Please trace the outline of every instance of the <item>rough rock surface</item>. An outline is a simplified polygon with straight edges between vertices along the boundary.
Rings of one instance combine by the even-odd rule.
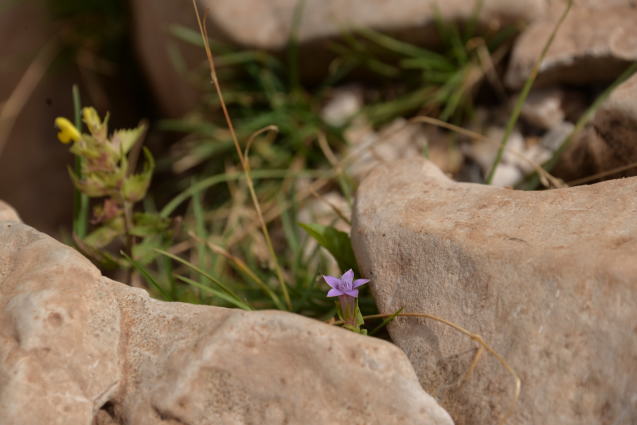
[[[573,7],[558,32],[542,63],[536,85],[546,85],[558,82],[562,83],[579,84],[594,82],[608,82],[617,77],[629,62],[637,59],[637,28],[634,24],[637,20],[637,6],[632,1],[599,1]],[[555,2],[560,6],[554,8],[544,19],[540,19],[530,25],[523,33],[515,45],[505,82],[512,88],[520,88],[528,77],[533,67],[564,8],[564,2]]]
[[[364,275],[372,279],[372,290],[381,312],[390,313],[403,306],[405,312],[424,312],[441,316],[479,334],[509,361],[522,378],[522,394],[510,424],[637,424],[637,256],[637,179],[631,178],[572,188],[538,192],[526,192],[451,181],[429,162],[413,159],[377,167],[359,187],[353,218],[352,236],[355,252]],[[393,340],[408,354],[426,390],[436,396],[458,424],[493,424],[506,408],[512,394],[512,379],[493,358],[485,354],[470,378],[460,387],[453,386],[468,368],[476,348],[468,339],[448,327],[423,319],[397,318],[388,328]]]
[[[101,277],[98,270],[76,251],[15,220],[6,204],[0,204],[0,217],[11,219],[0,222],[0,423],[4,425],[46,425],[273,424],[454,424],[447,413],[423,391],[404,353],[391,344],[288,313],[270,311],[250,312],[153,300],[144,292]]]
[[[437,38],[432,31],[435,25],[436,8],[445,20],[466,20],[472,17],[477,2],[461,0],[307,0],[302,11],[298,32],[298,41],[307,48],[309,54],[300,56],[302,75],[311,78],[323,78],[327,73],[327,65],[333,56],[326,42],[346,31],[358,28],[370,28],[391,33],[397,37],[419,44],[433,44]],[[198,31],[190,0],[134,0],[132,4],[135,26],[135,38],[141,61],[163,109],[172,116],[182,114],[194,106],[198,95],[188,69],[194,69],[205,60],[203,51],[177,39],[172,33],[176,26],[183,26]],[[287,47],[293,27],[298,0],[197,0],[201,11],[207,10],[209,35],[215,40],[248,48],[279,51]],[[497,29],[506,23],[526,23],[543,14],[547,8],[545,0],[483,0],[479,18],[486,28]]]

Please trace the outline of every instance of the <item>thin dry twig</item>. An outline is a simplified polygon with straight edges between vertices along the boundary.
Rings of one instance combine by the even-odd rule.
[[[490,139],[486,136],[468,129],[448,123],[439,119],[427,116],[416,116],[407,121],[410,123],[417,123],[422,122],[430,124],[435,126],[444,128],[466,136],[475,141],[477,140],[482,141],[489,141]]]
[[[206,27],[200,16],[196,0],[193,0],[193,5],[195,12],[197,21],[202,38],[210,70],[210,76],[219,100],[222,111],[238,156],[246,177],[246,182],[256,211],[260,226],[266,242],[285,301],[289,309],[293,308],[286,282],[269,234],[253,184],[250,174],[249,165],[243,153],[225,102],[216,71],[213,54],[209,44],[209,39]]]
[[[296,201],[300,203],[311,195],[312,191],[318,191],[329,183],[329,179],[323,179],[318,179],[312,183],[311,183],[309,187],[301,192],[296,197]],[[265,222],[268,223],[278,218],[286,209],[290,208],[294,204],[291,202],[282,202],[270,210],[264,217]],[[246,227],[242,232],[236,235],[227,242],[228,247],[231,247],[242,240],[247,236],[254,232],[254,230],[259,226],[255,225],[251,225]]]
[[[525,155],[518,151],[513,149],[507,149],[507,152],[523,160],[529,164],[539,176],[541,182],[545,187],[549,188],[564,188],[569,186],[558,178],[552,175],[540,165],[526,157]]]
[[[612,169],[594,174],[593,175],[570,181],[567,184],[570,186],[574,186],[579,185],[595,180],[635,168],[637,168],[637,162],[633,162],[633,163],[623,166]]]

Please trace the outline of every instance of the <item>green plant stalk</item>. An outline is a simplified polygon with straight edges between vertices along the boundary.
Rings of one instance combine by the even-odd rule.
[[[72,224],[73,232],[79,239],[83,239],[87,233],[87,228],[89,212],[89,199],[87,195],[83,193],[78,189],[74,188],[74,204],[73,225]],[[74,126],[81,132],[82,125],[81,116],[81,100],[78,85],[73,85],[72,90],[72,94],[74,109]],[[74,165],[74,170],[77,176],[82,177],[83,160],[80,156],[75,156]]]
[[[536,61],[530,75],[527,79],[523,88],[516,102],[511,116],[507,124],[494,161],[486,179],[486,184],[491,184],[497,168],[502,159],[509,138],[516,124],[525,101],[539,72],[539,69],[548,50],[552,44],[557,32],[561,26],[571,8],[573,0],[569,0],[565,9],[560,17],[549,38],[543,48],[540,55]]]
[[[573,129],[560,145],[549,160],[545,162],[542,166],[547,172],[551,171],[557,163],[561,155],[568,147],[575,137],[593,117],[596,111],[603,102],[608,98],[615,88],[624,82],[634,74],[637,70],[637,62],[634,62],[608,87],[603,91],[587,109],[578,120]],[[527,190],[535,190],[538,186],[540,181],[536,171],[529,178],[525,179],[528,182],[520,184],[517,188]]]
[[[206,245],[200,241],[206,241],[208,237],[204,220],[204,212],[200,192],[195,192],[192,196],[192,209],[195,220],[195,234],[200,240],[197,244],[197,260],[200,268],[205,269],[206,267]]]
[[[134,225],[132,215],[132,211],[133,205],[122,196],[123,200],[124,224],[128,254],[133,259],[133,249],[135,242],[134,236],[132,234],[132,230]]]

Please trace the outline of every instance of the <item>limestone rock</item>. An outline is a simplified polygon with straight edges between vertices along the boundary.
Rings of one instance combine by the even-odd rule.
[[[383,0],[308,0],[305,4],[299,27],[299,41],[304,42],[337,36],[344,30],[367,27],[385,31],[402,30],[421,27],[432,24],[435,16],[435,7],[439,8],[441,16],[446,20],[467,19],[471,17],[475,7],[474,3],[461,0],[433,1],[395,0],[390,2]],[[297,0],[276,0],[265,2],[250,0],[215,0],[204,3],[211,8],[211,16],[217,29],[238,44],[265,49],[281,49],[287,45],[293,26],[295,11],[298,5]],[[485,0],[482,5],[481,21],[500,24],[504,21],[516,20],[526,22],[541,14],[546,9],[543,1],[529,1]]]
[[[521,182],[525,176],[535,171],[536,167],[551,158],[552,154],[556,151],[561,143],[573,129],[573,124],[566,122],[562,122],[549,130],[541,138],[529,137],[525,138],[519,130],[515,129],[510,136],[503,154],[502,159],[493,176],[492,185],[502,187],[512,187]],[[464,146],[464,153],[479,165],[482,171],[482,175],[486,176],[492,167],[504,133],[504,127],[489,127],[486,132],[486,139],[474,142]]]
[[[403,352],[388,342],[361,336],[311,319],[276,311],[247,312],[222,308],[163,302],[151,299],[145,292],[104,278],[93,265],[74,250],[16,221],[0,221],[0,417],[3,425],[147,425],[187,423],[191,425],[234,424],[423,424],[452,425],[452,419],[421,387],[411,366]]]
[[[359,264],[367,277],[381,313],[390,313],[403,307],[405,312],[422,312],[438,315],[482,336],[513,366],[522,379],[522,392],[514,414],[507,423],[522,424],[637,424],[637,268],[637,179],[631,178],[572,188],[537,192],[516,191],[482,185],[452,182],[428,161],[410,160],[379,166],[359,186],[353,217],[352,241]],[[468,368],[476,348],[467,338],[435,322],[399,317],[388,327],[392,339],[407,353],[425,389],[438,398],[458,424],[493,424],[504,413],[513,394],[512,379],[494,359],[485,354],[472,375],[459,388],[455,384]]]
[[[618,76],[628,63],[637,59],[637,28],[634,24],[637,20],[637,8],[631,1],[600,1],[574,6],[559,30],[543,61],[536,84],[545,85],[558,82],[572,84],[580,84],[594,82],[610,82]],[[564,7],[564,2],[556,2],[560,5],[547,14],[546,18],[535,21],[524,31],[515,45],[505,82],[512,88],[519,88],[524,84],[552,31]]]
[[[562,90],[555,88],[543,89],[532,90],[525,102],[521,111],[521,118],[531,125],[543,130],[549,130],[561,124],[565,119],[565,114],[562,106],[564,95]]]
[[[15,221],[19,222],[21,221],[16,211],[8,204],[0,199],[0,221]]]
[[[43,424],[60,425],[91,424],[94,416],[101,406],[114,396],[123,378],[123,365],[120,350],[121,316],[111,294],[110,288],[101,281],[99,272],[92,264],[75,251],[23,224],[12,221],[1,221],[0,226],[0,335],[0,417],[3,425],[30,425]]]

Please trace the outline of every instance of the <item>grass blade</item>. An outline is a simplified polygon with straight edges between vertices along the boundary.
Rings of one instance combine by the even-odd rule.
[[[183,276],[177,275],[176,278],[182,281],[203,291],[208,292],[215,296],[224,300],[232,304],[241,309],[249,311],[253,310],[249,305],[228,295],[227,294],[205,285]]]
[[[520,114],[525,101],[536,78],[539,72],[539,69],[548,50],[552,44],[557,32],[561,26],[572,6],[572,0],[568,0],[567,6],[560,17],[549,38],[543,48],[540,55],[537,60],[514,106],[511,117],[507,123],[499,148],[490,171],[487,176],[486,180],[486,184],[491,184],[497,167],[501,161],[509,138],[514,128]]]
[[[240,303],[246,305],[236,293],[219,280],[210,274],[200,268],[185,260],[173,254],[163,250],[159,249],[155,249],[155,251],[180,263],[202,275],[225,291],[227,297],[229,297],[233,299],[235,303]],[[249,309],[253,309],[250,306]]]
[[[129,261],[134,268],[144,277],[146,281],[154,287],[160,293],[164,300],[170,301],[174,301],[175,299],[171,294],[164,290],[164,288],[160,285],[157,282],[144,266],[140,263],[132,258],[123,251],[120,251],[120,253],[125,259]]]

